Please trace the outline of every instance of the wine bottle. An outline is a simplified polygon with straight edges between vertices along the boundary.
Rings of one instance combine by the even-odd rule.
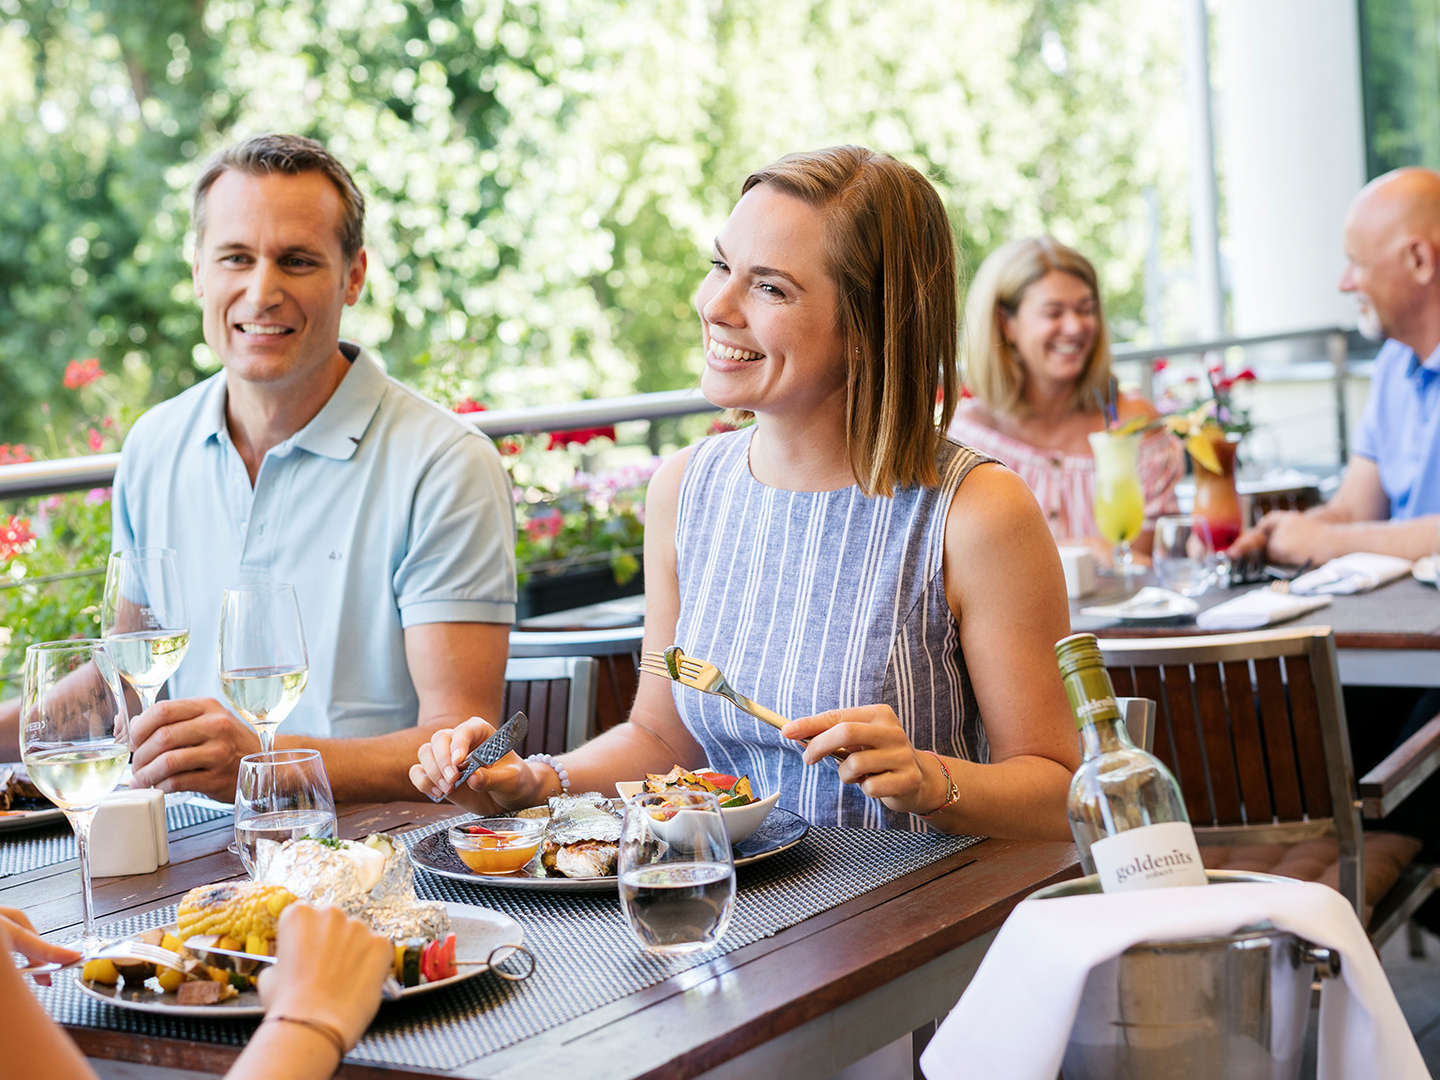
[[[1150,888],[1207,884],[1193,830],[1176,779],[1162,762],[1130,741],[1095,635],[1084,633],[1068,636],[1055,644],[1057,659],[1082,742],[1083,760],[1068,789],[1067,814],[1085,873],[1098,874],[1103,892]]]

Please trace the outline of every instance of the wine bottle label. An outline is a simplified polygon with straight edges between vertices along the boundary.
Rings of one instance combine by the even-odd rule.
[[[1205,885],[1207,881],[1192,828],[1186,821],[1155,824],[1127,830],[1094,842],[1090,849],[1103,892],[1109,892],[1191,885]]]

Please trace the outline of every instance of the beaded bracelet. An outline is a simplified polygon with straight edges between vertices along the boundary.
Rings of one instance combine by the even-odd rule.
[[[338,1029],[326,1022],[311,1018],[271,1014],[265,1017],[265,1022],[288,1023],[304,1027],[314,1031],[322,1036],[333,1045],[340,1059],[344,1058],[347,1051],[344,1038]]]
[[[525,760],[529,762],[539,762],[549,767],[556,775],[560,782],[562,794],[568,794],[571,787],[570,777],[564,764],[554,756],[544,753],[537,753],[528,756]]]
[[[920,812],[920,816],[932,816],[952,806],[960,798],[960,792],[943,758],[932,751],[925,751],[930,754],[939,764],[948,786],[946,799],[940,805],[929,811]]]

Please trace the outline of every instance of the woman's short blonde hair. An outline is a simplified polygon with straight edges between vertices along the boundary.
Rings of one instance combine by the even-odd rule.
[[[825,217],[825,246],[829,272],[839,294],[838,318],[848,364],[846,403],[847,450],[856,481],[866,494],[892,495],[896,487],[938,483],[937,451],[953,412],[956,390],[958,291],[954,243],[945,209],[935,189],[919,171],[888,156],[855,145],[788,155],[746,178],[741,193],[766,183],[819,209]]]
[[[1094,267],[1083,255],[1047,235],[1011,241],[988,255],[975,275],[966,300],[962,355],[963,376],[966,387],[992,411],[1007,416],[1024,412],[1025,371],[1016,350],[1006,339],[1003,316],[1014,316],[1028,287],[1051,271],[1062,271],[1084,281],[1094,297],[1097,326],[1094,348],[1075,385],[1071,405],[1080,412],[1097,409],[1096,392],[1106,395],[1111,373],[1110,344]]]

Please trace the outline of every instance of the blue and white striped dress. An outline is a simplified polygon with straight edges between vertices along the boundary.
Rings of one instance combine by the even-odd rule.
[[[971,761],[988,761],[989,749],[960,647],[957,625],[947,605],[942,570],[945,518],[958,485],[975,465],[992,460],[948,439],[940,444],[938,487],[900,487],[892,498],[866,496],[855,486],[828,492],[785,491],[756,482],[747,463],[753,427],[708,438],[694,447],[680,484],[676,544],[680,607],[674,640],[686,653],[715,662],[738,691],[792,719],[842,707],[875,704],[891,705],[915,746]],[[819,825],[924,830],[922,818],[892,811],[839,778],[832,764],[804,765],[799,744],[716,696],[700,694],[676,684],[673,695],[680,715],[716,770],[749,775],[759,791],[781,790],[780,805]]]

